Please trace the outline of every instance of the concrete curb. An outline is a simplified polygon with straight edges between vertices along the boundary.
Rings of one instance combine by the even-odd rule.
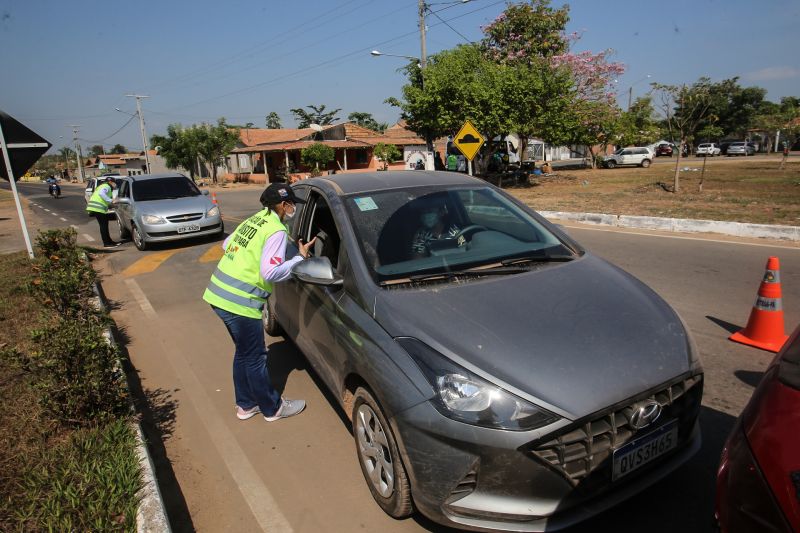
[[[800,242],[800,227],[796,226],[773,225],[707,220],[669,218],[661,217],[566,212],[554,211],[537,211],[543,216],[549,219],[567,220],[589,224],[606,225],[620,227],[690,233],[715,233],[740,237],[763,238]]]
[[[171,528],[161,494],[157,483],[154,464],[146,444],[140,421],[133,422],[136,438],[136,450],[142,474],[143,485],[138,494],[140,498],[136,516],[137,533],[171,533]],[[101,295],[99,282],[95,282],[93,289],[95,295],[94,304],[100,310],[107,311],[107,307]],[[103,334],[109,344],[117,346],[110,328],[106,328]],[[131,400],[130,410],[135,412],[135,406]],[[126,386],[130,391],[130,386],[125,375]],[[123,371],[120,364],[119,370]]]

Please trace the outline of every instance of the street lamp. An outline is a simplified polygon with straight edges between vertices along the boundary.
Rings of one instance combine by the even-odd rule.
[[[377,50],[373,50],[369,53],[375,57],[383,56],[403,58],[416,61],[419,67],[421,68],[421,63],[419,58],[413,56],[403,55],[390,54],[381,52]]]
[[[634,86],[640,82],[645,80],[651,78],[651,74],[647,74],[646,76],[634,82],[629,86],[628,93],[628,98],[627,111],[629,111],[631,106],[632,94],[632,90],[633,86]]]

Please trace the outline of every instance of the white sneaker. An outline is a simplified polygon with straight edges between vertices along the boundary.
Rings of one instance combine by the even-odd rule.
[[[236,415],[238,419],[242,420],[246,420],[260,413],[260,409],[258,405],[246,410],[242,408],[237,405],[236,408]]]
[[[306,405],[305,400],[293,400],[282,398],[280,406],[273,416],[264,416],[266,421],[271,422],[296,415],[303,411]]]

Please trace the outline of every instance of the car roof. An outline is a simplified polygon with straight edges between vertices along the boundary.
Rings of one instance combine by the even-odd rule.
[[[126,178],[136,182],[141,181],[145,181],[155,179],[169,178],[176,177],[182,177],[186,178],[186,176],[182,174],[178,173],[162,173],[158,174],[146,174],[133,176],[129,176]]]
[[[333,188],[338,195],[345,195],[390,190],[413,187],[432,186],[446,187],[451,186],[465,186],[486,185],[485,181],[459,173],[442,171],[409,171],[381,171],[358,173],[338,174],[310,179],[300,183],[316,184]]]

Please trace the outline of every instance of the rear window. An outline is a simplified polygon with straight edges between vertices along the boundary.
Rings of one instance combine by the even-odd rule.
[[[134,201],[146,201],[199,196],[201,193],[194,183],[184,176],[169,177],[136,181],[132,187]]]

